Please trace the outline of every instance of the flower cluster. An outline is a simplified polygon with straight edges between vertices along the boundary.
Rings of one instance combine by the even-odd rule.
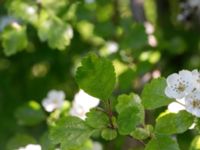
[[[181,70],[183,71],[179,71],[179,73],[174,73],[168,76],[167,79],[167,86],[165,90],[165,94],[169,97],[175,99],[176,99],[177,102],[182,104],[188,112],[198,117],[200,117],[200,73],[196,70],[191,71],[185,70]]]
[[[44,108],[47,112],[51,112],[62,107],[64,103],[65,97],[65,93],[62,91],[52,90],[51,89],[48,93],[46,98],[44,100],[43,98],[42,104]]]

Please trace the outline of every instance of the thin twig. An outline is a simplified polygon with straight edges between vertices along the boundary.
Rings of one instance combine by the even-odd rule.
[[[108,111],[108,115],[110,123],[112,129],[115,129],[115,127],[112,120],[113,115],[112,110],[111,102],[109,98],[107,102],[108,102],[108,106],[107,104],[108,108],[107,106]]]

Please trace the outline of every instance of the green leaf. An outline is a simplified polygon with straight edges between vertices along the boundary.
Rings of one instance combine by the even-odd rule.
[[[132,137],[139,140],[143,140],[149,137],[149,135],[150,135],[148,131],[143,128],[139,128],[141,127],[137,128],[131,133],[131,135]]]
[[[13,22],[12,26],[7,27],[2,33],[2,45],[4,49],[3,50],[6,56],[10,56],[15,54],[20,51],[21,51],[26,48],[28,44],[26,32],[26,27],[22,26],[18,25],[20,24],[14,23]]]
[[[145,32],[145,29],[143,25],[139,24],[134,23],[136,24],[131,24],[131,26],[124,26],[125,31],[122,40],[121,38],[121,42],[120,44],[123,49],[133,48],[134,49],[141,49],[147,45],[148,44],[147,35]],[[124,22],[125,22],[125,20],[123,20]],[[122,23],[124,24],[126,23],[124,23]]]
[[[174,140],[171,136],[165,135],[157,135],[157,136],[151,139],[147,145],[146,144],[145,150],[180,150],[180,149],[176,141],[177,140]]]
[[[195,118],[194,122],[195,124],[195,130],[198,130],[196,131],[200,133],[200,118]]]
[[[7,144],[7,150],[13,150],[21,148],[19,147],[24,147],[29,144],[36,144],[36,140],[32,137],[26,134],[18,134],[16,135],[9,140]]]
[[[56,144],[55,146],[49,138],[49,135],[46,133],[45,133],[40,140],[40,145],[42,146],[42,150],[55,150]],[[92,150],[93,148],[93,144],[92,140],[88,139],[84,142],[84,143],[79,146],[74,146],[74,147],[67,149],[70,150]]]
[[[127,108],[132,106],[137,107],[140,111],[140,115],[142,119],[141,119],[143,122],[144,118],[144,109],[142,103],[141,105],[141,100],[139,96],[136,94],[132,93],[128,95],[127,94],[123,94],[118,97],[117,102],[118,102],[116,106],[116,110],[119,114],[120,113]]]
[[[123,110],[119,115],[117,119],[118,126],[119,132],[122,135],[130,134],[136,127],[136,126],[140,124],[141,120],[140,111],[137,107],[132,106],[130,107],[129,107]]]
[[[156,123],[155,130],[157,133],[170,134],[182,133],[186,131],[192,124],[194,120],[194,117],[189,113],[185,111],[181,111],[176,114],[177,113],[166,113],[162,114],[157,118]]]
[[[133,131],[136,127],[138,125],[144,122],[144,109],[141,103],[141,100],[139,96],[135,94],[131,93],[130,95],[123,94],[118,97],[118,102],[116,106],[116,111],[117,111],[119,115],[117,119],[117,121],[119,129],[119,133],[122,134],[128,134]]]
[[[64,50],[70,43],[73,36],[73,31],[70,25],[65,23],[57,17],[56,16],[50,17],[48,13],[46,11],[42,10],[40,16],[40,20],[38,26],[38,35],[41,41],[47,41],[49,46],[53,49]]]
[[[93,141],[89,139],[85,141],[82,145],[77,147],[71,148],[68,150],[93,150]]]
[[[19,124],[21,125],[25,125],[32,126],[37,124],[45,120],[45,114],[40,105],[41,104],[39,104],[35,101],[29,101],[28,103],[20,107],[16,110],[15,115],[17,119]]]
[[[37,10],[38,12],[38,9],[36,3],[30,2],[32,1],[28,1],[14,0],[16,1],[11,1],[11,4],[9,6],[9,10],[15,18],[20,18],[20,20],[22,20],[27,23],[28,22],[34,25],[37,23],[38,15]]]
[[[89,110],[91,111],[86,114],[87,118],[86,119],[86,123],[91,127],[97,129],[101,129],[107,127],[109,123],[109,119],[107,114],[104,112],[100,110],[98,110],[95,108],[91,110]]]
[[[41,136],[40,140],[40,144],[42,148],[42,150],[55,150],[55,146],[51,140],[49,138],[49,134],[50,133],[46,132]]]
[[[130,135],[134,138],[139,140],[143,140],[149,137],[151,134],[153,130],[153,126],[151,125],[147,125],[143,128],[139,127],[134,130]]]
[[[117,133],[116,130],[108,128],[104,129],[103,129],[101,133],[101,136],[106,140],[112,140],[116,138],[117,137]]]
[[[67,150],[75,148],[82,145],[90,136],[93,132],[93,130],[89,127],[86,125],[84,121],[76,117],[68,116],[68,117],[60,119],[55,126],[53,126],[50,130],[50,137],[52,141],[56,144],[61,144],[61,149]]]
[[[195,137],[192,142],[190,146],[190,149],[188,150],[200,150],[200,135],[199,135]]]
[[[76,73],[76,80],[80,88],[82,89],[89,94],[102,100],[107,100],[111,94],[115,86],[116,78],[114,68],[111,62],[108,60],[104,58],[99,58],[95,55],[89,55],[89,56],[83,59],[82,62],[82,66],[78,68],[77,72]]]
[[[148,109],[153,109],[163,106],[167,105],[172,102],[172,100],[166,96],[164,91],[165,91],[166,86],[167,86],[165,78],[160,78],[152,80],[149,84],[146,84],[142,92],[142,102],[145,108]]]

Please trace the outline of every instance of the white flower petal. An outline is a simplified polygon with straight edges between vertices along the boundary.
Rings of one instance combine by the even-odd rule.
[[[48,93],[47,97],[52,97],[50,98],[55,97],[57,96],[57,91],[55,90],[50,90]]]
[[[174,92],[170,89],[172,88],[166,87],[165,91],[165,95],[171,98],[173,98]]]
[[[184,92],[181,92],[179,93],[175,91],[171,88],[170,87],[166,87],[165,92],[166,96],[168,96],[170,98],[181,99],[185,97],[185,96]]]
[[[179,70],[179,74],[181,77],[185,77],[183,76],[187,77],[190,76],[191,78],[192,74],[191,71],[185,70],[181,70],[180,72]]]
[[[184,105],[185,105],[185,96],[184,98],[178,99],[176,99],[176,101]]]
[[[185,100],[186,110],[190,113],[198,117],[200,117],[200,91],[195,91],[193,92],[187,96]]]
[[[74,98],[75,103],[79,104],[80,105],[84,108],[85,108],[89,109],[97,106],[100,102],[100,100],[96,98],[89,95],[82,90],[80,90],[75,96],[75,100]]]
[[[196,69],[192,71],[193,78],[196,89],[200,89],[200,74],[197,69]]]
[[[83,120],[87,119],[86,118],[86,113],[87,113],[82,107],[75,105],[73,105],[72,109],[71,107],[69,114],[70,112],[70,115],[78,117],[82,119]]]
[[[29,144],[25,147],[22,147],[17,150],[41,150],[42,149],[40,145],[33,144]]]
[[[168,105],[168,110],[173,113],[177,113],[182,110],[185,110],[185,107],[182,105],[176,102],[173,102]]]
[[[178,82],[179,79],[180,81],[180,76],[176,73],[174,73],[170,75],[167,77],[167,84],[169,85],[173,84],[172,85]]]
[[[191,72],[184,70],[179,73],[181,77],[182,81],[186,86],[186,92],[189,93],[195,88],[195,83],[193,77],[192,72]]]
[[[84,120],[87,117],[85,116],[87,112],[89,112],[90,109],[96,107],[100,102],[100,100],[96,98],[89,95],[82,90],[81,90],[75,95],[74,100],[72,104],[72,109],[71,107],[70,113],[71,115],[76,116]]]
[[[65,99],[65,93],[62,91],[58,91],[57,96],[58,99]]]

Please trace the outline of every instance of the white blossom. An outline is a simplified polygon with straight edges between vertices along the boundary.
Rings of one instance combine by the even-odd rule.
[[[171,74],[167,79],[167,86],[165,90],[165,93],[168,97],[177,99],[176,100],[176,102],[171,103],[168,105],[168,109],[170,112],[174,112],[176,113],[180,111],[181,110],[185,110],[190,113],[197,117],[200,117],[200,75],[199,71],[195,69],[196,70],[191,71],[185,70],[180,71],[178,74],[176,73]]]
[[[148,42],[150,46],[155,47],[157,46],[157,40],[155,36],[153,35],[148,35]]]
[[[107,48],[110,55],[111,54],[117,52],[119,48],[119,46],[116,42],[112,41],[110,41],[106,43]]]
[[[191,93],[185,98],[185,106],[187,111],[192,114],[198,117],[200,117],[200,91],[195,91]]]
[[[32,7],[33,6],[28,6],[26,9],[26,13],[30,15],[34,15],[36,12],[36,8]]]
[[[46,111],[48,112],[52,112],[53,110],[61,108],[63,106],[65,98],[65,93],[62,91],[52,90],[50,91],[49,91],[46,98],[44,100],[43,98],[42,104]]]
[[[148,42],[150,46],[155,47],[157,46],[157,40],[155,36],[154,35],[155,28],[154,27],[150,22],[145,22],[144,25],[146,33],[148,36]]]
[[[86,113],[89,112],[90,109],[95,107],[99,104],[100,100],[96,98],[89,95],[82,90],[81,90],[75,95],[74,100],[72,104],[72,109],[71,107],[70,113],[72,116],[76,116],[84,120],[86,117]]]
[[[186,96],[191,92],[194,90],[195,86],[195,81],[194,83],[192,72],[191,72],[187,70],[183,70],[178,73],[180,74],[174,73],[172,74],[167,77],[167,86],[165,90],[165,93],[168,97],[178,99],[184,98]]]
[[[40,145],[33,144],[29,144],[24,147],[19,148],[18,150],[42,150],[42,149]]]

